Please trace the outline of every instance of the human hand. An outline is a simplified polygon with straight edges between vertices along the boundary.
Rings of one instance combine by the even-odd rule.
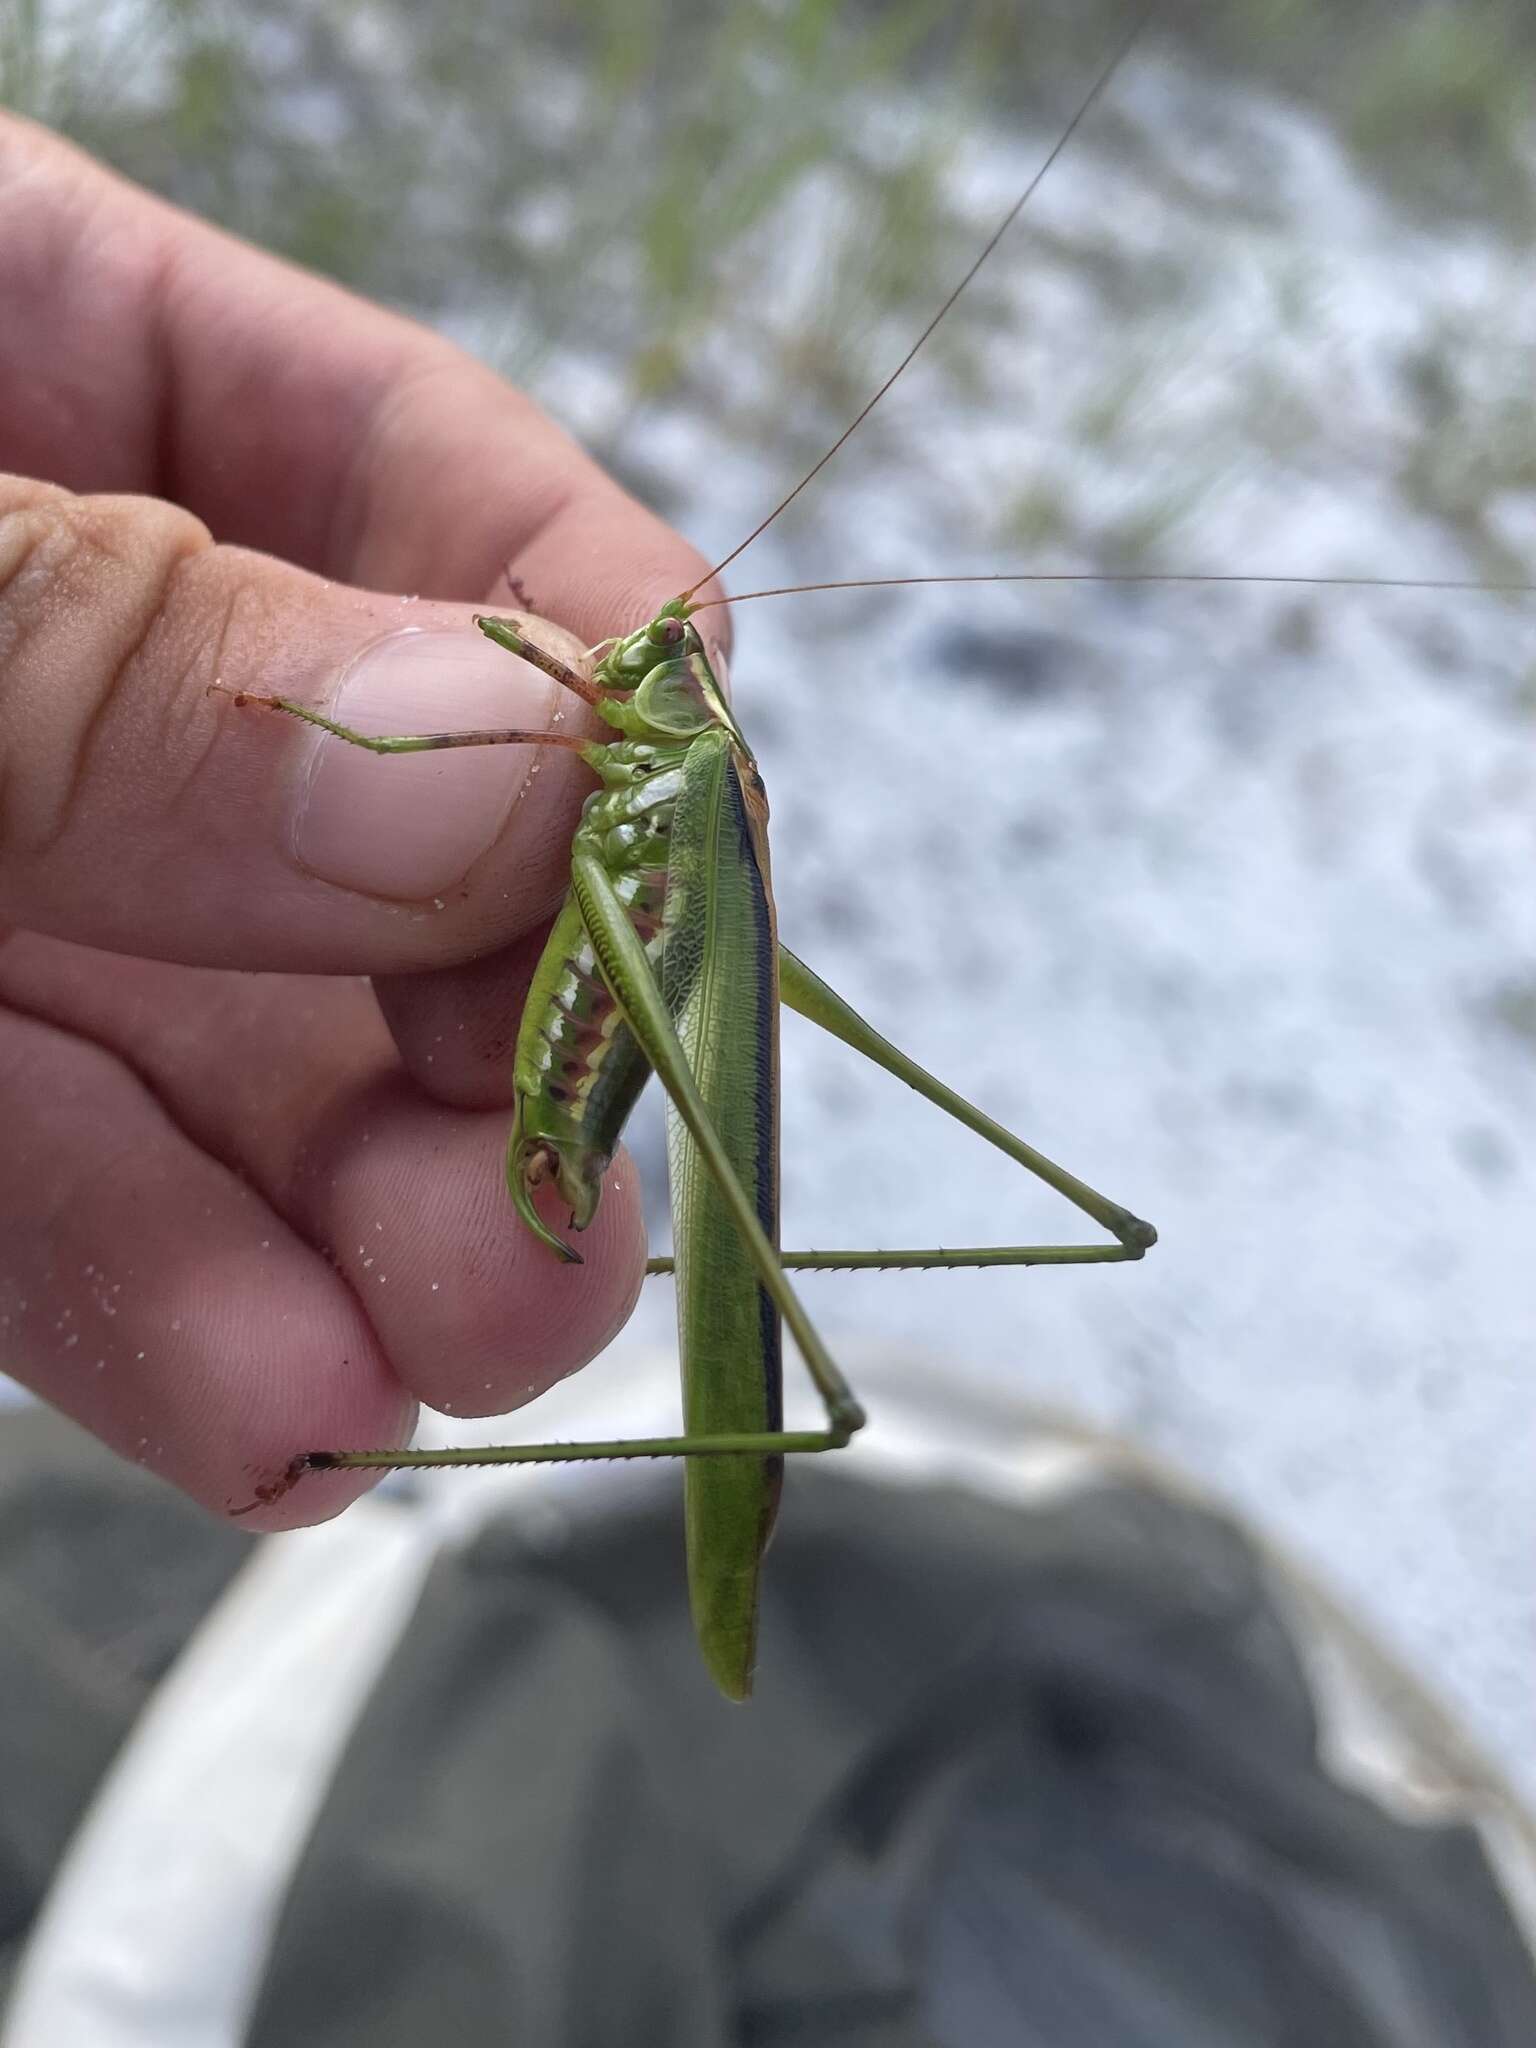
[[[565,1266],[514,1224],[501,1185],[516,1017],[564,876],[586,770],[563,749],[487,748],[381,759],[215,692],[212,683],[316,703],[379,732],[495,725],[576,728],[585,708],[468,627],[472,603],[524,610],[496,590],[504,566],[576,639],[539,631],[557,653],[631,627],[700,576],[700,558],[610,481],[526,399],[441,338],[236,242],[122,182],[39,128],[0,116],[0,472],[0,572],[0,1367],[219,1513],[246,1507],[299,1450],[404,1442],[419,1399],[457,1414],[495,1413],[528,1399],[602,1349],[628,1314],[642,1277],[643,1235],[633,1168],[621,1153],[579,1266]],[[272,1529],[326,1518],[368,1483],[350,1474],[316,1475],[247,1523]]]

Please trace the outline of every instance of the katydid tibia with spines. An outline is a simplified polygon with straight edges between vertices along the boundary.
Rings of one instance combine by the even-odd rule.
[[[694,622],[703,581],[636,630],[607,643],[588,675],[550,654],[516,617],[479,617],[482,632],[591,704],[616,738],[508,730],[378,737],[359,733],[289,699],[249,697],[382,755],[444,747],[532,742],[574,748],[599,778],[572,843],[571,886],[533,980],[516,1045],[508,1183],[521,1223],[564,1261],[580,1255],[538,1215],[532,1193],[552,1182],[579,1233],[597,1212],[603,1177],[644,1080],[654,1071],[666,1095],[676,1258],[650,1264],[676,1273],[684,1431],[655,1439],[454,1449],[312,1451],[290,1470],[429,1467],[679,1457],[684,1463],[690,1601],[704,1660],[723,1693],[740,1700],[752,1687],[761,1560],[774,1522],[784,1456],[845,1447],[865,1415],[785,1277],[789,1269],[1101,1264],[1140,1259],[1156,1239],[1153,1228],[1017,1138],[907,1058],[778,942],[769,867],[766,796],[752,753]],[[781,1253],[778,1248],[778,1011],[782,1001],[899,1079],[1058,1192],[1107,1233],[1105,1242],[914,1250]],[[787,1323],[827,1411],[823,1430],[782,1428],[780,1323]],[[918,341],[847,431],[852,432],[963,291],[1059,152],[1060,143]],[[1063,141],[1107,82],[1128,41],[1084,100]]]

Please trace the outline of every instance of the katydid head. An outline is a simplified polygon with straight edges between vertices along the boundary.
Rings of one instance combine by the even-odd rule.
[[[689,623],[690,609],[681,598],[666,604],[646,625],[612,642],[597,668],[597,680],[603,689],[628,691],[639,685],[659,662],[685,655],[701,645],[696,633]]]
[[[697,608],[682,597],[669,603],[644,627],[616,642],[597,667],[596,679],[605,696],[598,709],[609,722],[631,736],[666,744],[686,741],[717,725],[725,729],[748,759],[751,751],[728,705],[721,684],[690,614]]]

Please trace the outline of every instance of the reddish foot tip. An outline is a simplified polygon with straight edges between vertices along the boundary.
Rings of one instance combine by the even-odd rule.
[[[279,1477],[265,1482],[258,1487],[254,1498],[243,1506],[229,1511],[231,1519],[238,1519],[281,1500],[289,1493],[308,1470],[312,1469],[328,1456],[323,1453],[302,1453],[295,1457]]]

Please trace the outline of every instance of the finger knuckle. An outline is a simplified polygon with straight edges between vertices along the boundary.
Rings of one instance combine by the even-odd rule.
[[[206,530],[193,516],[155,500],[80,496],[38,485],[0,497],[0,845],[8,861],[43,854],[65,833],[102,766],[144,759],[147,749],[163,749],[166,737],[156,706],[161,694],[143,687],[167,661],[176,662],[174,591],[188,559],[212,544]]]

